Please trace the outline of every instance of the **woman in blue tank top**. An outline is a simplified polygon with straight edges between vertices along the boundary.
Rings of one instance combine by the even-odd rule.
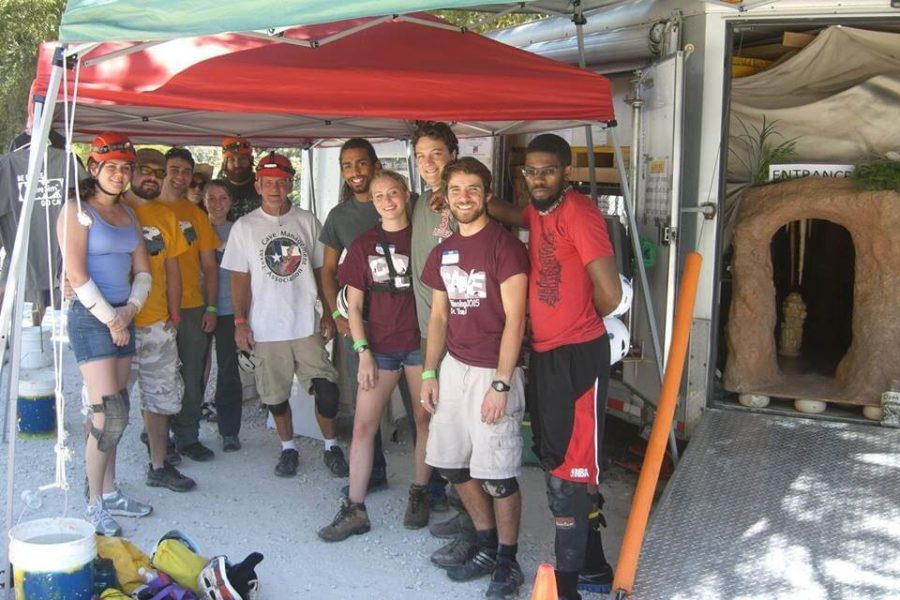
[[[139,224],[132,210],[118,201],[130,183],[135,160],[135,152],[129,139],[121,134],[105,133],[96,137],[92,144],[88,167],[91,177],[82,183],[81,204],[68,203],[58,222],[58,232],[66,263],[66,277],[76,296],[68,312],[68,332],[71,346],[83,378],[87,436],[85,456],[88,485],[88,505],[86,516],[100,535],[121,535],[121,529],[111,515],[143,516],[150,513],[150,507],[125,496],[115,486],[116,447],[128,422],[129,406],[127,387],[132,357],[135,353],[133,317],[141,310],[150,288],[149,264]]]

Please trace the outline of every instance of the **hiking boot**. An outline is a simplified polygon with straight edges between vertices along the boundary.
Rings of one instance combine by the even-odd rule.
[[[432,536],[444,539],[453,539],[463,534],[474,534],[474,526],[466,512],[460,512],[453,517],[447,520],[433,524],[429,530]]]
[[[461,535],[432,553],[430,559],[433,564],[440,568],[445,569],[461,566],[474,554],[477,549],[474,534],[470,536],[466,535]]]
[[[283,449],[274,470],[275,474],[280,477],[292,477],[296,475],[299,463],[299,452],[295,449]]]
[[[177,449],[181,454],[188,457],[197,462],[206,462],[212,460],[215,456],[213,451],[198,441],[197,441]]]
[[[343,452],[341,448],[335,445],[330,449],[323,452],[324,463],[335,477],[346,477],[349,473],[349,466],[346,460]]]
[[[427,486],[423,486],[412,484],[410,487],[407,507],[404,519],[404,527],[408,529],[420,529],[427,526],[429,521],[430,511],[429,495]]]
[[[148,470],[146,480],[146,485],[153,487],[163,487],[175,492],[186,492],[196,487],[196,482],[192,479],[182,474],[176,468],[166,461],[161,469],[154,469],[152,464],[148,466]]]
[[[102,498],[103,507],[110,515],[128,517],[143,517],[152,513],[153,509],[151,506],[129,497],[117,489],[112,498]]]
[[[232,452],[239,451],[242,447],[241,443],[237,435],[232,436],[222,436],[222,446],[224,452]]]
[[[88,505],[85,515],[86,519],[94,526],[97,534],[107,536],[121,536],[122,530],[120,526],[103,506],[102,502],[99,501]]]
[[[165,461],[172,465],[177,466],[182,462],[182,458],[176,448],[173,440],[169,437],[168,441],[167,454]],[[147,449],[148,455],[151,459],[148,435],[146,431],[142,431],[140,435],[140,439]]]
[[[341,507],[331,524],[319,530],[317,535],[326,542],[335,542],[342,541],[353,535],[360,535],[370,531],[370,523],[365,505],[361,503],[351,503],[348,498],[341,501]]]
[[[579,591],[591,592],[601,594],[609,594],[610,592],[614,574],[613,568],[607,563],[605,563],[598,569],[587,570],[587,566],[580,574],[579,572],[577,587]]]
[[[477,550],[466,562],[461,565],[448,568],[446,571],[449,578],[454,581],[461,582],[465,582],[474,580],[484,576],[492,574],[496,566],[496,553],[487,549],[482,547]]]
[[[523,583],[524,577],[520,567],[517,561],[502,560],[497,562],[496,566],[491,576],[491,581],[485,595],[488,598],[496,598],[501,599],[516,598],[520,587]]]

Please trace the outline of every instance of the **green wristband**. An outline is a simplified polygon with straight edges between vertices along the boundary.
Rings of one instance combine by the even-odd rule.
[[[435,370],[424,370],[421,374],[421,378],[422,380],[435,379],[437,375]]]
[[[361,347],[366,347],[369,345],[367,339],[363,338],[359,340],[355,342],[354,342],[352,347],[354,351],[359,351]]]
[[[341,314],[339,310],[335,309],[331,314],[332,318],[335,319]]]
[[[205,308],[206,312],[210,313],[217,314],[217,306],[213,305],[210,305]]]

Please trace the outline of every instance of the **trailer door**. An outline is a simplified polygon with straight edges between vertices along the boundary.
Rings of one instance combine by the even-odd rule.
[[[640,139],[636,217],[639,234],[649,240],[656,249],[656,262],[647,268],[648,281],[657,322],[662,353],[665,358],[671,339],[676,283],[682,144],[682,113],[684,78],[684,53],[679,51],[645,69],[640,91],[643,102],[642,128]],[[625,365],[623,376],[626,382],[646,398],[655,402],[660,386],[660,379],[646,312],[640,299],[640,281],[635,277],[635,299],[631,319],[633,345],[641,345],[643,359]]]

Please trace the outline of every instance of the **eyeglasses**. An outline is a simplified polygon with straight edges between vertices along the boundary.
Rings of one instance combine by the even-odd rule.
[[[522,167],[521,171],[524,177],[529,179],[553,177],[560,172],[561,167],[557,166],[552,166],[550,167],[537,168],[529,167]]]
[[[206,180],[192,180],[190,184],[189,183],[189,188],[194,189],[198,188],[202,188],[206,184]]]
[[[159,179],[164,179],[166,174],[165,169],[159,168],[154,169],[154,168],[147,166],[140,166],[138,169],[139,174],[143,176],[153,176]]]

